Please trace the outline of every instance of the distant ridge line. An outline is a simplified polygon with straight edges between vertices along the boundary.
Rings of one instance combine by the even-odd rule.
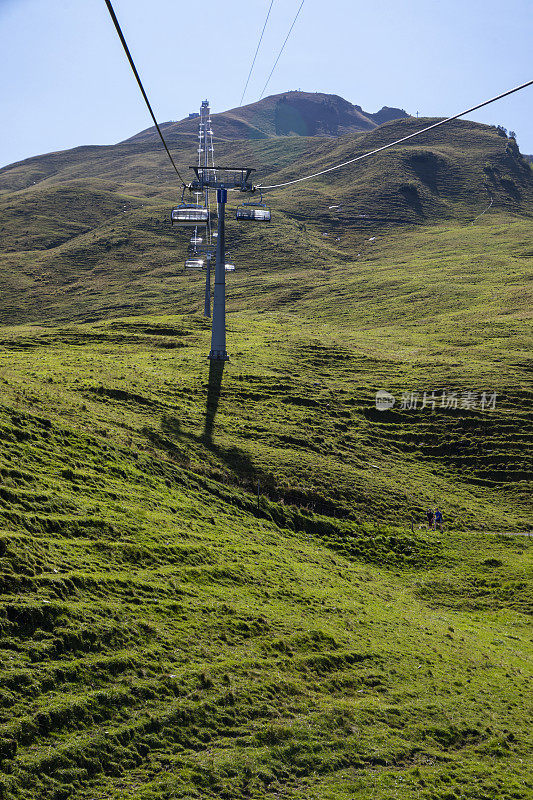
[[[348,134],[369,132],[385,122],[410,117],[405,110],[386,105],[374,113],[368,112],[338,95],[314,92],[289,91],[266,97],[259,101],[213,114],[218,139],[246,139],[274,138],[280,136],[339,136]],[[191,119],[185,118],[179,121],[161,123],[166,136],[187,135],[196,135],[196,129]],[[147,128],[124,141],[129,142],[155,135],[154,128]]]

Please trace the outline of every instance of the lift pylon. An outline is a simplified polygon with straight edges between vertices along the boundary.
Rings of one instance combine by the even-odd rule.
[[[195,172],[190,183],[183,185],[183,193],[187,190],[196,197],[196,202],[185,204],[182,196],[182,205],[173,211],[172,221],[176,224],[195,228],[189,244],[186,269],[206,272],[206,280],[204,306],[204,317],[211,316],[211,292],[210,279],[212,266],[214,266],[215,277],[213,297],[212,332],[211,350],[209,356],[212,361],[224,361],[229,359],[226,349],[225,314],[225,273],[235,271],[234,264],[226,263],[225,242],[225,213],[228,191],[236,191],[252,194],[256,191],[252,183],[252,173],[256,171],[250,167],[215,166],[209,101],[205,100],[201,105],[199,117],[198,165],[189,168]],[[242,204],[246,212],[236,218],[250,221],[270,221],[270,209],[263,205],[261,196],[261,204]],[[212,221],[209,199],[211,190],[217,191],[217,232],[211,230]],[[199,235],[199,227],[205,226],[206,232],[205,242]],[[200,198],[203,194],[204,205],[200,205]]]
[[[209,358],[215,361],[225,361],[229,359],[226,347],[225,298],[225,280],[226,268],[225,245],[225,209],[229,189],[252,193],[254,189],[251,180],[251,175],[254,170],[250,168],[232,167],[190,167],[195,173],[195,178],[188,187],[191,192],[204,192],[210,189],[217,189],[217,215],[218,225],[217,234],[213,306],[211,347]]]

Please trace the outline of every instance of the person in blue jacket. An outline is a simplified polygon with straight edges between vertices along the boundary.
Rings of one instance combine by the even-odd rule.
[[[436,508],[435,513],[435,528],[438,528],[442,533],[443,527],[442,522],[443,518],[442,513],[439,508]]]

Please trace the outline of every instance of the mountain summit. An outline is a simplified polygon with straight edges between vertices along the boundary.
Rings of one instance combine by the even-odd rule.
[[[337,95],[295,91],[270,96],[251,104],[212,115],[215,138],[223,139],[260,139],[281,136],[338,136],[342,134],[371,131],[384,122],[409,117],[403,109],[384,107],[376,113],[370,113]],[[197,134],[198,123],[196,118],[188,118],[177,122],[167,122],[161,126],[167,135]],[[152,126],[126,141],[145,141],[158,135]]]

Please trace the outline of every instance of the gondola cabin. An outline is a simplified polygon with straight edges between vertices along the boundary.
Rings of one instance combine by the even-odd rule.
[[[206,225],[209,220],[209,210],[208,208],[191,204],[183,204],[171,210],[171,221],[172,225],[191,227],[195,227],[199,225]]]

